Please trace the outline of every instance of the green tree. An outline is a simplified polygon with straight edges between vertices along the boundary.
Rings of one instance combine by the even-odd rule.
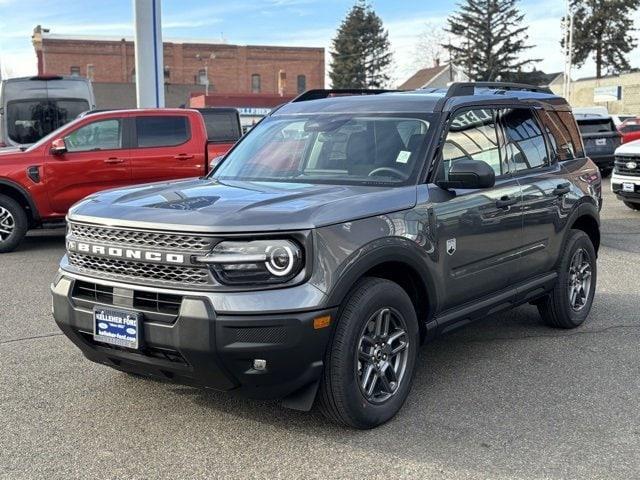
[[[607,74],[615,74],[631,70],[627,55],[638,45],[631,33],[634,31],[632,13],[640,7],[640,0],[572,0],[571,4],[574,14],[573,47],[573,63],[580,68],[591,55],[596,65],[596,77],[600,78],[605,70]],[[564,38],[561,43],[564,49]]]
[[[333,40],[331,54],[332,58],[330,76],[333,88],[381,88],[387,85],[390,79],[388,71],[392,58],[388,36],[388,32],[384,29],[382,21],[365,0],[358,0],[349,12],[339,28],[336,36]]]
[[[527,26],[523,25],[524,15],[517,6],[518,0],[466,0],[458,6],[458,10],[448,18],[446,31],[452,34],[457,39],[444,46],[449,50],[453,62],[465,70],[470,79],[481,81],[512,81],[520,76],[525,66],[532,65],[539,61],[535,59],[522,59],[523,53],[533,47],[527,44]]]

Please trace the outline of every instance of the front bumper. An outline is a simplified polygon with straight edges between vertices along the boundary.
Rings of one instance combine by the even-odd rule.
[[[618,199],[624,201],[632,203],[640,203],[640,176],[619,175],[614,172],[611,178],[611,189]],[[623,191],[623,183],[630,183],[634,185],[634,192],[629,192]]]
[[[153,304],[151,300],[137,304],[138,287],[69,274],[62,271],[51,288],[53,297],[53,315],[58,326],[89,360],[120,370],[155,377],[177,383],[211,388],[224,391],[234,390],[253,398],[283,398],[315,382],[322,372],[324,352],[329,339],[331,328],[314,329],[314,318],[329,315],[335,319],[335,309],[242,315],[216,312],[211,294],[200,292],[181,292],[175,311],[167,313],[161,303]],[[142,312],[144,316],[140,350],[125,349],[95,342],[93,335],[93,305],[108,305]],[[174,291],[145,288],[143,298],[175,299]],[[254,370],[253,359],[266,360],[267,367],[263,370]]]

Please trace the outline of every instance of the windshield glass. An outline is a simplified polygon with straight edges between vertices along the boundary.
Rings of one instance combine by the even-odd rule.
[[[391,115],[316,114],[307,116],[285,115],[269,117],[255,127],[227,157],[215,171],[213,177],[220,180],[234,180],[321,183],[376,184],[402,185],[407,183],[417,176],[421,162],[421,155],[426,147],[430,115],[418,118],[414,115]]]
[[[13,141],[20,144],[27,144],[34,143],[75,118],[81,113],[89,109],[89,101],[78,99],[64,99],[60,100],[40,99],[13,101],[8,103],[6,111],[8,137]]]

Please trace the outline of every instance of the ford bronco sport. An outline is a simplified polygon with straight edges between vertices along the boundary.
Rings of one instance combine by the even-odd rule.
[[[287,407],[309,410],[316,400],[327,417],[354,428],[372,428],[394,417],[409,394],[421,343],[487,315],[526,303],[536,304],[544,321],[553,327],[573,328],[582,324],[590,312],[596,286],[601,178],[597,167],[585,156],[575,120],[566,101],[543,89],[515,84],[457,83],[446,90],[421,90],[409,92],[309,91],[270,114],[242,139],[207,178],[111,190],[90,196],[73,207],[68,214],[67,253],[52,287],[54,316],[58,325],[89,359],[126,372],[264,398],[280,398]]]

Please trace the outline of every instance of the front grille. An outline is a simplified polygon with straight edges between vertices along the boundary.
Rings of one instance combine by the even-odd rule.
[[[113,287],[101,285],[93,283],[81,281],[76,281],[73,288],[72,295],[73,298],[81,299],[104,304],[113,304]]]
[[[131,245],[138,248],[167,249],[181,252],[208,252],[214,243],[212,237],[193,235],[166,233],[124,229],[81,224],[70,222],[69,227],[69,233],[76,239],[84,240],[99,243]]]
[[[120,279],[146,279],[161,283],[186,285],[201,286],[209,284],[211,279],[209,269],[176,265],[154,264],[121,260],[73,253],[68,253],[69,264],[78,271],[96,276]]]
[[[133,304],[134,308],[161,313],[174,315],[178,315],[182,301],[182,297],[178,295],[160,293],[156,292],[134,291],[133,300]]]
[[[615,173],[622,175],[631,176],[640,176],[640,157],[629,157],[615,156],[615,162],[614,169]],[[635,162],[637,165],[637,167],[633,169],[628,168],[627,165],[630,162]]]

